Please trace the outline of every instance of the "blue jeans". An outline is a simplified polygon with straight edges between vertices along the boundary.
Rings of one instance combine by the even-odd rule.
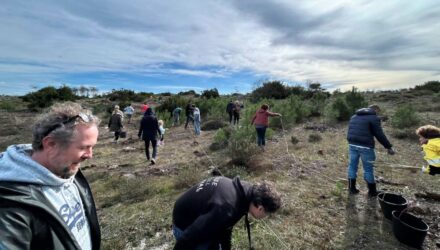
[[[256,127],[257,137],[257,142],[258,146],[265,145],[265,136],[266,128],[268,127]]]
[[[373,164],[376,158],[374,149],[372,148],[359,147],[351,145],[349,145],[349,158],[350,160],[348,168],[348,179],[356,179],[359,161],[359,157],[362,161],[364,173],[364,179],[369,183],[375,183],[374,172],[374,166]]]
[[[208,241],[209,242],[204,242],[199,244],[196,246],[195,246],[194,250],[208,250],[212,242]],[[183,231],[174,225],[172,226],[173,232],[173,234],[176,240],[178,240],[180,239],[182,234],[183,234]],[[218,250],[221,250],[221,248],[219,245]]]
[[[201,126],[200,121],[196,120],[195,119],[194,124],[195,135],[198,135],[196,136],[200,135],[200,131],[201,127],[199,126]]]

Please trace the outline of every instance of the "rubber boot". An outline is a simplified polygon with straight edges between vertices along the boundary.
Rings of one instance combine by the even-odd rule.
[[[376,197],[379,193],[376,188],[376,183],[367,183],[368,187],[368,195],[371,197]]]
[[[356,189],[356,179],[348,179],[349,191],[350,194],[356,194],[360,192],[358,191],[360,190]]]

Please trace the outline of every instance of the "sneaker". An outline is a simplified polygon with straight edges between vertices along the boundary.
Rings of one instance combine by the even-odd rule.
[[[152,158],[151,160],[151,164],[154,165],[156,162],[155,158]]]

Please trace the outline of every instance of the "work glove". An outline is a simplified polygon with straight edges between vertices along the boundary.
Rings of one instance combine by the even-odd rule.
[[[396,152],[392,149],[394,148],[389,148],[387,151],[388,154],[390,155],[394,155]]]
[[[429,174],[430,170],[429,166],[422,166],[422,173],[425,173]]]

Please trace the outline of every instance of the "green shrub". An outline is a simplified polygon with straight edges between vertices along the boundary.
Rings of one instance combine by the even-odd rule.
[[[285,84],[280,81],[267,81],[269,82],[264,82],[261,86],[252,91],[251,96],[253,101],[257,101],[265,98],[270,99],[283,99],[289,96],[289,89]]]
[[[257,154],[257,147],[255,143],[255,129],[251,126],[244,126],[244,127],[232,131],[228,143],[228,154],[231,158],[231,162],[235,165],[243,165],[245,166],[254,155]]]
[[[309,101],[311,109],[310,110],[310,115],[315,116],[320,116],[324,114],[324,112],[328,96],[326,93],[322,92],[317,92],[313,94]]]
[[[363,94],[358,91],[357,88],[353,87],[352,86],[352,90],[347,92],[345,95],[345,102],[349,112],[349,114],[348,118],[350,118],[351,115],[355,113],[355,111],[359,109],[367,106],[367,102],[366,102],[364,97]]]
[[[321,141],[322,139],[321,135],[317,134],[310,134],[308,138],[308,142],[311,142],[312,143]]]
[[[181,96],[175,95],[164,100],[161,104],[161,105],[156,108],[156,112],[165,113],[167,112],[171,114],[174,110],[177,106],[178,107],[182,108],[181,117],[179,118],[181,118],[185,115],[184,111],[186,106],[188,103],[189,99],[187,99]]]
[[[182,96],[192,96],[196,97],[201,96],[195,92],[197,91],[191,90],[187,90],[189,91],[182,91],[177,94],[177,95]]]
[[[227,141],[223,141],[221,142],[214,142],[210,144],[209,148],[211,151],[215,151],[223,149],[227,147]]]
[[[291,136],[291,143],[295,145],[299,143],[299,139],[295,136]]]
[[[429,90],[436,93],[440,92],[440,81],[428,81],[421,85],[417,85],[415,88],[415,90]]]
[[[217,88],[212,88],[214,89],[205,90],[202,92],[201,97],[209,99],[212,98],[218,98],[220,96],[218,91]]]
[[[233,178],[237,176],[239,176],[244,179],[245,179],[246,176],[248,176],[247,170],[245,167],[241,166],[231,165],[233,166],[227,166],[222,168],[221,171],[223,175],[223,176],[231,178]]]
[[[78,97],[74,93],[71,88],[67,87],[68,86],[63,86],[58,89],[52,86],[48,86],[41,89],[35,92],[32,92],[22,97],[23,101],[30,103],[27,105],[30,110],[36,111],[44,108],[49,107],[56,102],[63,101],[75,101]]]
[[[222,120],[226,121],[227,119],[226,107],[228,102],[228,99],[224,98],[212,98],[208,99],[200,99],[195,102],[195,104],[199,109],[203,118],[202,123],[203,125],[203,120]]]
[[[202,179],[202,175],[200,171],[196,167],[192,166],[185,166],[182,168],[180,168],[179,174],[175,177],[174,182],[174,188],[177,189],[186,189],[191,187],[196,184]]]
[[[6,111],[11,112],[19,110],[21,108],[23,108],[24,104],[22,100],[20,98],[16,97],[0,97],[0,109],[2,109]]]
[[[203,123],[202,124],[201,129],[205,131],[212,130],[216,130],[224,127],[228,125],[228,123],[222,120],[217,119],[215,120],[210,120]]]
[[[100,187],[102,191],[98,197],[103,208],[113,206],[119,203],[123,203],[128,204],[142,201],[148,198],[151,194],[155,193],[155,191],[147,180],[139,178],[133,178],[129,179],[125,177],[118,176],[106,176],[108,177],[94,182],[94,185],[98,185],[98,182],[104,182]]]
[[[273,112],[281,113],[283,117],[272,117],[270,120],[270,127],[281,128],[283,127],[285,129],[292,127],[293,125],[301,122],[305,120],[311,113],[311,109],[310,105],[297,96],[291,95],[288,99],[277,102],[271,110]]]
[[[228,135],[227,132],[228,134],[227,130],[222,128],[222,129],[217,130],[213,138],[213,141],[217,143],[227,142],[229,139],[230,133],[230,131]]]
[[[142,102],[149,97],[155,94],[151,93],[145,93],[147,92],[136,93],[132,90],[128,90],[124,89],[117,90],[113,89],[111,93],[105,95],[110,101],[115,102],[120,102],[126,104],[128,104],[132,102]]]
[[[419,124],[420,120],[421,119],[417,116],[413,107],[409,105],[404,105],[399,107],[398,107],[396,111],[392,117],[391,118],[391,123],[394,128],[402,129],[411,127]]]
[[[391,133],[392,136],[398,139],[407,139],[415,141],[418,141],[418,137],[415,132],[415,129],[413,128],[407,128],[403,129],[394,129]]]
[[[338,96],[326,109],[325,111],[326,117],[329,121],[347,121],[351,117],[352,113],[351,113],[342,96]]]

